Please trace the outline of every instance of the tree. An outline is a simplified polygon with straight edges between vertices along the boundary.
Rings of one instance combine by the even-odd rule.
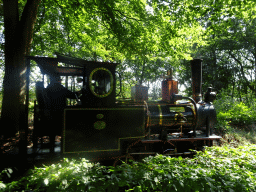
[[[21,118],[25,119],[24,116],[25,110],[24,105],[26,93],[26,83],[27,67],[25,61],[25,55],[29,55],[30,53],[33,36],[33,31],[37,16],[38,6],[41,0],[27,0],[26,4],[24,1],[13,0],[3,0],[4,19],[5,41],[4,53],[5,55],[5,74],[3,84],[4,93],[3,97],[1,119],[2,123],[1,128],[1,134],[5,135],[10,136],[17,132],[21,128],[22,124]],[[21,13],[21,9],[24,8]]]
[[[213,1],[204,1],[205,6],[201,6],[201,11],[206,13],[198,20],[205,29],[204,38],[205,45],[201,46],[194,46],[194,52],[191,52],[192,57],[203,59],[203,90],[206,90],[207,86],[212,85],[218,92],[222,89],[229,89],[232,97],[236,89],[241,93],[241,88],[246,91],[245,86],[255,92],[254,87],[254,82],[252,76],[255,63],[254,49],[255,45],[255,28],[253,22],[255,19],[255,2],[251,1],[250,2],[244,1]],[[185,61],[180,68],[183,70],[190,65]],[[184,80],[191,81],[187,71],[184,75]],[[209,3],[213,3],[211,7]]]
[[[190,54],[190,48],[193,43],[202,43],[200,36],[203,26],[200,22],[201,17],[211,13],[209,17],[213,24],[206,34],[213,34],[212,29],[220,29],[221,27],[216,20],[220,20],[222,14],[233,13],[233,6],[236,6],[234,13],[239,13],[241,9],[247,9],[252,8],[254,4],[245,0],[237,1],[214,1],[210,0],[201,2],[197,0],[176,0],[170,1],[148,0],[132,0],[128,1],[124,0],[57,0],[53,1],[47,0],[43,0],[40,4],[40,0],[3,0],[5,36],[5,64],[4,93],[1,118],[4,124],[8,124],[9,128],[5,130],[1,129],[1,134],[12,135],[20,128],[20,121],[24,113],[25,87],[25,76],[26,72],[25,55],[50,55],[56,51],[73,56],[91,60],[108,61],[116,61],[121,62],[127,59],[144,61],[147,57],[148,61],[157,60],[151,58],[158,57],[162,60],[168,56],[173,60],[182,58],[191,59]],[[137,62],[138,67],[144,66],[146,62]],[[158,65],[157,62],[152,62],[155,69]]]
[[[48,25],[48,32],[52,30],[52,26],[55,31],[50,39],[55,38],[57,29],[64,26],[65,30],[60,30],[64,40],[67,36],[68,40],[63,42],[71,44],[74,43],[84,51],[84,47],[79,45],[79,40],[88,40],[88,36],[91,41],[88,48],[95,52],[95,47],[102,53],[100,59],[104,57],[105,52],[108,52],[109,47],[104,42],[99,46],[95,46],[94,38],[98,36],[98,32],[102,31],[103,25],[107,30],[108,38],[114,38],[113,35],[116,35],[118,40],[121,41],[123,35],[127,35],[125,28],[121,21],[125,15],[127,10],[131,10],[136,6],[137,10],[143,7],[144,3],[133,1],[129,3],[125,1],[75,1],[52,1],[44,0],[41,5],[39,0],[29,0],[25,1],[11,0],[3,0],[5,36],[5,65],[4,92],[1,119],[2,123],[1,135],[11,136],[19,130],[20,130],[24,112],[24,104],[26,92],[25,90],[26,80],[26,74],[25,55],[30,55],[32,39],[34,28],[36,22],[38,7],[40,5],[40,18],[36,31],[40,33],[39,27]],[[50,48],[55,49],[56,40],[49,42]],[[42,51],[51,49],[43,47],[44,41],[41,40],[40,46]],[[55,13],[49,17],[49,10]],[[50,26],[47,22],[51,23],[54,19],[54,25]],[[66,46],[69,50],[64,52],[70,52],[71,46]],[[3,129],[4,125],[8,125],[8,129]],[[134,14],[131,19],[137,20]],[[57,41],[61,51],[61,44]],[[56,19],[61,18],[58,24]],[[120,10],[126,6],[126,10]],[[101,23],[100,28],[99,27],[98,23]],[[39,42],[38,38],[35,42]],[[128,25],[132,25],[130,22]],[[49,32],[47,35],[51,35]],[[38,45],[37,43],[34,47]]]

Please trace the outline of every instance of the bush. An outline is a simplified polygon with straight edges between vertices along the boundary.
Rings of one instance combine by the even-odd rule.
[[[256,117],[255,107],[256,105],[256,100],[252,100],[250,104],[250,106],[245,104],[244,102],[239,101],[235,98],[231,98],[231,96],[228,96],[227,92],[223,91],[222,92],[218,94],[218,97],[214,103],[217,113],[217,128],[225,132],[230,132],[232,129],[230,125],[238,125],[242,126],[251,124],[255,121]]]
[[[219,126],[221,126],[225,128],[226,130],[229,129],[229,124],[234,124],[245,125],[250,124],[254,122],[256,117],[255,111],[254,111],[243,103],[244,102],[239,102],[241,103],[234,104],[229,110],[225,112],[219,111],[217,114],[217,118]]]
[[[205,152],[198,152],[196,156],[192,159],[177,157],[179,158],[172,158],[161,155],[153,157],[146,157],[142,163],[132,162],[130,165],[126,164],[116,167],[105,167],[98,164],[94,165],[89,163],[84,159],[78,160],[70,160],[66,159],[61,163],[41,168],[36,168],[27,176],[18,181],[7,184],[0,183],[0,190],[5,191],[27,190],[40,191],[119,191],[182,191],[186,192],[197,191],[256,191],[256,171],[255,167],[256,157],[256,145],[248,145],[236,148],[226,147],[216,147],[206,148]]]

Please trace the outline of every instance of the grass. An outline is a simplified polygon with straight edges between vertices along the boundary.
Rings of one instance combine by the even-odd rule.
[[[237,125],[231,124],[227,126],[229,126],[228,131],[222,132],[220,130],[220,133],[222,137],[220,144],[223,145],[231,145],[235,147],[236,146],[251,144],[256,144],[256,124],[252,123],[254,124],[246,125]]]

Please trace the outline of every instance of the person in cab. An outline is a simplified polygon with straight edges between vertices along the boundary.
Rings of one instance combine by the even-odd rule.
[[[54,75],[50,76],[50,83],[47,87],[45,91],[46,91],[46,110],[48,111],[47,118],[49,122],[50,126],[45,129],[49,129],[48,131],[50,138],[50,152],[53,153],[54,151],[55,143],[55,139],[56,135],[61,135],[63,127],[64,117],[64,110],[67,105],[66,104],[66,100],[67,98],[74,99],[78,99],[78,95],[82,93],[82,91],[74,92],[73,92],[69,90],[61,84],[61,77],[58,75]]]

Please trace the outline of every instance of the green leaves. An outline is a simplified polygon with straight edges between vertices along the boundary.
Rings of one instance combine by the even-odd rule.
[[[250,102],[246,104],[234,98],[233,99],[229,96],[227,96],[229,92],[223,91],[222,92],[218,94],[218,98],[214,103],[217,113],[217,128],[221,131],[226,134],[224,137],[229,140],[236,140],[242,143],[255,142],[255,131],[253,127],[252,126],[254,122],[256,117],[255,108],[255,102],[254,100],[250,100]]]
[[[71,159],[65,159],[60,163],[42,168],[35,168],[31,174],[23,178],[19,181],[6,184],[0,184],[0,192],[3,189],[15,190],[20,189],[27,190],[31,189],[41,191],[120,191],[182,191],[186,192],[195,191],[256,191],[256,171],[255,167],[256,157],[256,145],[247,145],[236,148],[228,147],[207,147],[205,152],[198,152],[193,159],[185,159],[180,157],[176,158],[172,158],[160,155],[154,157],[150,156],[144,159],[142,163],[133,162],[129,165],[125,164],[115,167],[107,167],[89,163],[84,159],[77,160]]]
[[[197,11],[190,7],[193,3],[189,0],[182,2],[176,1],[172,3],[157,1],[153,1],[152,4],[143,0],[139,0],[125,1],[121,0],[109,1],[93,1],[59,0],[54,2],[46,0],[41,3],[39,17],[41,18],[36,28],[36,33],[34,37],[34,44],[33,50],[34,54],[44,54],[57,51],[65,54],[73,52],[74,56],[83,58],[92,57],[96,53],[98,60],[115,60],[128,58],[132,55],[145,56],[145,51],[155,53],[150,55],[151,58],[159,54],[164,54],[168,56],[174,56],[178,53],[181,57],[185,56],[192,41],[198,39],[198,23],[193,17],[199,17]],[[189,37],[190,41],[183,41],[185,37]],[[195,4],[199,3],[197,0]]]

